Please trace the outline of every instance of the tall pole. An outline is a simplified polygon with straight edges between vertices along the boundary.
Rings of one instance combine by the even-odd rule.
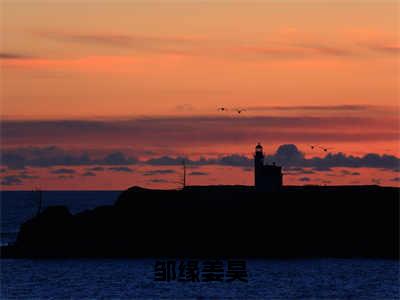
[[[37,188],[36,191],[38,195],[37,203],[38,205],[38,209],[37,214],[38,216],[41,212],[42,208],[42,190],[39,188]]]
[[[183,165],[183,190],[186,186],[186,164],[185,160],[182,161]]]
[[[42,191],[43,190],[39,189],[39,201],[38,210],[38,214],[40,214],[42,209]]]

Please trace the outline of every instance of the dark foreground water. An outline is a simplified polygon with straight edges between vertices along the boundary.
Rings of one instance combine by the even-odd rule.
[[[399,263],[391,260],[333,259],[293,260],[247,260],[248,282],[214,282],[210,283],[200,282],[196,283],[178,282],[154,282],[154,268],[155,260],[87,260],[7,260],[1,260],[1,299],[51,298],[55,299],[80,298],[191,298],[199,299],[208,298],[216,299],[227,298],[256,299],[322,299],[400,299]],[[1,243],[5,244],[14,241],[20,223],[32,217],[36,210],[33,193],[28,192],[1,192]],[[83,210],[113,203],[120,192],[58,192],[44,192],[44,205],[67,205],[73,213]]]
[[[301,260],[285,261],[251,260],[247,261],[247,267],[249,274],[249,283],[235,281],[231,283],[225,282],[201,283],[171,282],[157,282],[153,280],[154,260],[7,260],[1,260],[2,275],[1,298],[53,298],[57,299],[76,298],[192,298],[200,299],[205,298],[219,299],[223,298],[262,299],[280,298],[289,299],[308,298],[342,299],[346,298],[361,299],[399,299],[398,263],[390,261],[347,260]]]

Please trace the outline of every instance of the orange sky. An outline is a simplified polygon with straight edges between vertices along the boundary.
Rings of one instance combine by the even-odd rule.
[[[145,4],[141,1],[75,1],[61,3],[49,1],[6,1],[2,0],[2,52],[10,55],[9,59],[2,59],[2,115],[30,117],[58,117],[175,114],[178,106],[189,105],[199,113],[213,112],[218,105],[248,106],[271,105],[297,105],[366,104],[397,105],[399,76],[398,1],[390,1],[264,1],[250,4],[245,1],[232,3],[220,1],[201,3],[162,1]]]
[[[399,12],[400,5],[398,1],[234,1],[199,2],[195,1],[97,1],[1,0],[0,76],[1,117],[5,123],[17,120],[22,124],[6,123],[2,141],[2,148],[57,145],[69,149],[101,149],[112,148],[143,153],[150,150],[158,154],[193,155],[232,153],[250,154],[256,141],[267,143],[271,153],[282,143],[296,143],[305,154],[321,156],[325,154],[310,151],[309,144],[333,145],[335,151],[355,155],[371,152],[399,155],[399,71],[400,65]],[[68,131],[51,123],[45,131],[40,124],[26,125],[26,120],[73,120],[75,130]],[[221,105],[231,109],[224,117],[232,118],[232,122],[218,120],[211,124],[206,118],[222,116],[216,110]],[[106,120],[97,132],[76,125],[95,120]],[[159,126],[141,124],[143,118],[152,118]],[[138,120],[122,129],[117,121]],[[233,108],[246,108],[244,115],[237,115]],[[100,186],[101,182],[97,179],[86,187]],[[277,124],[275,118],[288,118]],[[308,118],[322,118],[318,123]],[[213,132],[217,128],[226,135]],[[373,175],[364,179],[371,182]],[[162,118],[169,120],[164,126]],[[234,132],[240,133],[235,140]]]

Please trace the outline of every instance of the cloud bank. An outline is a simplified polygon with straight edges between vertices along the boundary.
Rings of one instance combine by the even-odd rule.
[[[2,165],[6,166],[10,169],[23,169],[26,167],[40,167],[63,166],[97,165],[129,165],[137,163],[137,158],[125,156],[122,152],[112,152],[99,159],[91,158],[88,153],[74,154],[56,146],[50,146],[48,147],[32,147],[18,148],[10,150],[4,150],[0,155],[0,160]]]
[[[243,116],[201,116],[179,117],[154,117],[119,120],[58,120],[18,121],[6,120],[2,122],[1,137],[5,146],[27,145],[46,145],[50,141],[57,145],[113,145],[117,147],[130,143],[137,145],[151,145],[155,147],[175,147],[184,146],[189,143],[195,146],[223,144],[252,143],[257,139],[272,140],[278,143],[284,143],[288,141],[295,143],[316,143],[351,142],[357,141],[366,142],[398,141],[399,132],[399,117],[393,114],[385,114],[385,118],[361,106],[340,106],[333,109],[344,113],[339,116],[255,116],[248,112]],[[344,112],[361,110],[366,113],[361,116],[349,116]],[[306,107],[306,111],[326,109],[321,107]],[[277,107],[282,111],[289,108]],[[110,160],[119,159],[111,156]]]
[[[88,153],[74,154],[55,146],[39,148],[39,147],[20,148],[4,151],[1,156],[1,164],[11,169],[23,169],[27,167],[79,166],[100,165],[110,165],[109,170],[123,172],[133,172],[133,170],[126,165],[143,164],[153,166],[175,166],[182,165],[184,160],[187,165],[194,166],[216,165],[225,166],[231,166],[244,168],[253,166],[253,159],[247,156],[236,154],[227,155],[214,158],[206,158],[192,159],[182,156],[163,156],[140,160],[128,156],[121,152],[113,152],[100,159],[92,158]],[[362,156],[354,156],[343,153],[330,153],[323,157],[319,157],[305,158],[305,155],[299,150],[295,144],[285,144],[280,146],[273,155],[267,155],[264,160],[268,163],[276,163],[286,168],[290,171],[300,172],[302,168],[312,168],[317,171],[330,171],[331,168],[338,167],[361,168],[360,167],[385,169],[397,171],[400,167],[400,159],[392,155],[369,153]],[[149,170],[143,174],[148,176],[175,173],[171,169]],[[56,174],[72,174],[74,170],[70,169],[62,168],[51,171]],[[85,169],[89,172],[100,171],[104,171],[104,167],[99,166],[96,166]],[[342,175],[351,175],[355,176],[360,175],[355,172]]]
[[[286,168],[293,167],[304,167],[313,168],[318,171],[323,170],[330,170],[330,168],[339,167],[359,168],[363,167],[368,168],[375,168],[397,170],[400,168],[400,159],[392,155],[370,153],[360,157],[349,155],[342,153],[328,154],[324,157],[315,157],[307,159],[303,153],[299,151],[296,145],[292,144],[284,144],[279,147],[274,155],[267,155],[264,160],[268,163],[276,163]],[[187,164],[196,165],[220,165],[242,167],[248,167],[253,165],[253,159],[246,156],[235,154],[224,156],[218,158],[193,160],[186,159]],[[175,158],[167,156],[151,159],[145,162],[154,165],[181,165],[184,158],[179,156]],[[356,176],[358,173],[351,173],[350,175]]]

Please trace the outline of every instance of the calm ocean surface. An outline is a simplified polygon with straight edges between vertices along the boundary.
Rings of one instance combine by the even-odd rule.
[[[312,298],[339,299],[349,298],[358,299],[400,299],[399,262],[386,260],[342,259],[285,260],[247,260],[248,283],[238,282],[189,283],[183,282],[154,282],[154,259],[139,260],[113,260],[109,259],[97,260],[1,260],[1,299],[10,298],[52,298],[57,299],[76,298],[172,298],[219,299],[223,298],[262,299],[280,298],[287,299],[308,299]],[[1,243],[5,244],[14,241],[20,224],[34,215],[36,211],[34,199],[35,195],[30,192],[1,192]],[[73,213],[101,205],[112,204],[118,196],[119,191],[97,192],[71,192],[55,191],[44,193],[44,206],[53,205],[66,205]]]

